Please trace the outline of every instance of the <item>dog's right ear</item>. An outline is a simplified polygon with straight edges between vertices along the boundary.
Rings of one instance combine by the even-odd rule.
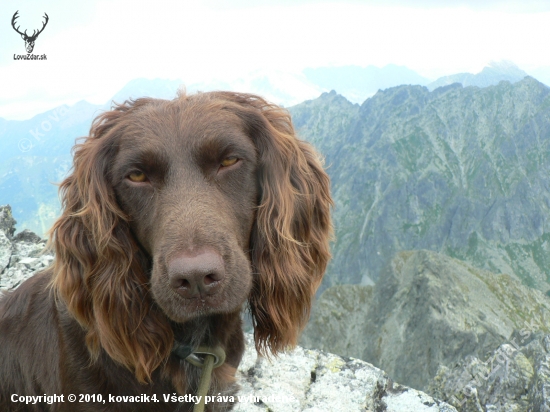
[[[124,217],[113,198],[113,193],[106,181],[106,176],[116,153],[116,145],[106,144],[108,140],[117,140],[109,135],[109,131],[115,127],[132,105],[125,103],[95,118],[88,137],[83,138],[73,149],[73,164],[72,173],[64,179],[59,189],[63,213],[50,230],[50,247],[55,251],[53,288],[57,295],[63,299],[72,314],[81,324],[87,328],[94,323],[94,313],[92,305],[91,284],[98,268],[98,257],[108,250],[109,236],[113,228],[118,227],[120,221],[124,221]],[[129,256],[123,256],[124,267],[128,265]]]
[[[146,269],[146,258],[140,250],[130,231],[127,217],[118,205],[109,179],[112,165],[118,150],[118,140],[130,122],[128,115],[152,100],[140,99],[122,104],[96,118],[93,123],[88,137],[74,148],[74,163],[72,173],[61,183],[60,190],[63,211],[61,216],[55,223],[50,231],[50,245],[55,251],[52,286],[56,296],[65,302],[69,311],[87,331],[87,344],[92,356],[97,358],[101,347],[115,360],[132,370],[140,382],[145,382],[151,374],[169,355],[173,342],[173,333],[165,316],[151,304]]]

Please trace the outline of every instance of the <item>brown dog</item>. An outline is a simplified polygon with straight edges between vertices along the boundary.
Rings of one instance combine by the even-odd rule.
[[[86,141],[76,146],[73,172],[61,185],[63,213],[50,232],[56,255],[53,266],[23,283],[16,291],[0,299],[0,411],[179,411],[191,409],[193,403],[164,402],[164,394],[190,394],[196,391],[200,369],[182,360],[173,351],[174,347],[222,346],[227,355],[224,365],[214,370],[210,393],[234,394],[237,389],[233,379],[244,349],[240,312],[247,300],[253,321],[256,346],[261,353],[276,353],[296,343],[299,332],[307,320],[313,296],[321,280],[329,257],[328,241],[331,233],[329,180],[312,146],[296,138],[288,112],[253,95],[214,91],[188,96],[182,95],[171,101],[146,98],[124,103],[96,118]],[[133,403],[108,403],[109,396],[140,396],[156,396],[159,402]],[[26,404],[21,396],[55,395],[63,395],[65,402]],[[107,402],[67,402],[67,395],[98,394]],[[231,402],[210,404],[210,410],[230,410]]]

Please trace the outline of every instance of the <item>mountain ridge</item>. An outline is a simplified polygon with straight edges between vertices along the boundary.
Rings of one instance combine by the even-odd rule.
[[[487,270],[520,276],[526,283],[546,291],[550,264],[546,257],[548,220],[550,201],[547,179],[550,155],[550,89],[534,79],[528,77],[517,83],[504,82],[485,88],[452,86],[431,91],[422,86],[399,86],[381,91],[357,108],[341,104],[339,117],[347,118],[346,128],[328,130],[322,119],[330,95],[322,95],[317,102],[291,108],[291,113],[296,116],[300,134],[326,151],[336,204],[334,212],[337,239],[326,285],[375,281],[393,254],[400,250],[430,249],[467,261]]]

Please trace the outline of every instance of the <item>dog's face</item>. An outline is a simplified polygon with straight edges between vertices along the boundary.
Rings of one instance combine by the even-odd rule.
[[[177,108],[153,107],[139,113],[131,114],[130,125],[120,134],[118,150],[112,166],[112,183],[117,201],[127,215],[134,236],[151,261],[151,290],[155,300],[168,317],[177,322],[184,322],[194,317],[217,313],[226,313],[239,310],[248,296],[252,283],[251,264],[248,250],[258,199],[256,172],[257,164],[257,151],[240,118],[220,107],[203,107],[196,104]]]

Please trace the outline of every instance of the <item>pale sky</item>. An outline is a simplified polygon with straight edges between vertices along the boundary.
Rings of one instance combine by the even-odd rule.
[[[550,0],[360,0],[340,1],[282,0],[184,1],[166,0],[141,2],[125,0],[1,0],[0,5],[0,118],[23,119],[61,104],[73,104],[81,99],[103,104],[129,81],[137,77],[181,79],[187,84],[217,80],[229,81],[257,70],[276,70],[297,74],[307,67],[354,65],[383,67],[388,64],[404,65],[431,79],[460,72],[478,73],[489,61],[510,60],[526,71],[550,65]],[[14,60],[14,55],[26,55],[23,39],[11,28],[12,15],[19,10],[18,26],[29,34],[42,26],[44,11],[49,15],[48,25],[36,40],[34,55],[46,54],[47,61],[30,61]]]

